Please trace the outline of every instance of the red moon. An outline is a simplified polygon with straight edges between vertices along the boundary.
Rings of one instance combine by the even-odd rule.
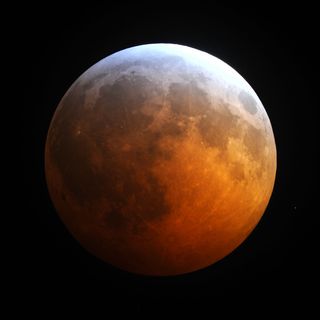
[[[54,115],[48,133],[45,152],[45,170],[50,195],[60,217],[73,236],[90,252],[110,264],[127,271],[140,274],[161,276],[187,273],[209,266],[227,255],[242,243],[256,226],[264,212],[273,190],[276,170],[276,147],[271,125],[263,105],[249,84],[232,68],[217,58],[196,49],[172,44],[149,44],[122,50],[102,60],[90,68],[75,81],[61,101]]]

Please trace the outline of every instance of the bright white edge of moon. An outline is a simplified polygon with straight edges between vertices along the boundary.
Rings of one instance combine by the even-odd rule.
[[[175,68],[167,69],[165,74],[160,74],[164,70],[159,67],[159,72],[155,73],[154,68],[149,68],[143,64],[135,65],[133,61],[143,60],[143,58],[156,58],[160,56],[178,56],[184,64],[177,67],[190,69],[190,74],[197,72],[205,77],[205,81],[198,81],[197,85],[207,93],[209,93],[207,98],[212,101],[216,96],[224,100],[228,106],[231,113],[245,120],[257,129],[263,129],[266,134],[270,134],[271,125],[267,114],[259,98],[255,92],[245,79],[235,70],[226,63],[212,55],[197,49],[182,45],[165,43],[157,43],[140,45],[124,49],[108,56],[95,64],[85,72],[81,76],[77,81],[85,83],[87,79],[92,79],[95,74],[103,74],[105,68],[105,76],[101,79],[96,81],[96,85],[86,92],[87,99],[85,106],[90,107],[98,96],[97,88],[99,88],[99,82],[112,85],[121,75],[129,74],[133,71],[149,78],[153,83],[157,83],[165,91],[169,88],[170,84],[174,82],[185,83],[186,79],[181,78]],[[239,92],[245,91],[254,98],[258,112],[252,114],[244,110],[243,106],[239,98]],[[115,71],[117,66],[128,61],[132,65],[120,74],[116,72],[109,72],[111,66]],[[212,102],[216,110],[220,108]]]

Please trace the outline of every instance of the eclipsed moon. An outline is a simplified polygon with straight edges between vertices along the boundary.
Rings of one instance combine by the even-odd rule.
[[[191,272],[209,266],[227,255],[243,242],[260,220],[269,201],[274,184],[276,168],[276,147],[271,125],[263,105],[249,84],[233,69],[225,63],[211,55],[189,47],[172,44],[148,44],[123,50],[105,58],[90,68],[75,81],[61,101],[53,117],[48,134],[45,153],[45,166],[47,182],[51,197],[59,215],[70,232],[88,251],[114,266],[135,273],[150,275],[173,275]]]

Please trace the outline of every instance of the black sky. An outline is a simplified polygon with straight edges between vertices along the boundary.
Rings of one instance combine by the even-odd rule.
[[[314,8],[299,6],[285,8],[266,6],[246,7],[227,5],[189,6],[179,10],[163,3],[146,6],[117,6],[78,4],[71,6],[45,4],[41,5],[18,7],[10,20],[15,30],[12,34],[18,67],[26,82],[17,109],[21,123],[18,136],[21,164],[23,175],[19,187],[21,194],[17,200],[18,207],[15,217],[22,227],[19,258],[19,280],[17,286],[23,301],[32,309],[32,301],[47,307],[47,310],[59,310],[65,306],[81,310],[86,307],[100,310],[106,314],[128,312],[134,315],[201,312],[213,313],[216,309],[233,310],[244,314],[254,306],[262,313],[279,308],[284,311],[313,310],[316,300],[311,290],[318,288],[316,262],[318,250],[316,246],[317,211],[312,204],[316,198],[317,152],[316,128],[318,103],[315,98],[316,86],[315,74],[319,59],[315,49],[317,37]],[[231,255],[209,268],[189,275],[166,278],[141,277],[125,273],[105,264],[89,254],[70,236],[56,214],[48,194],[45,181],[43,159],[46,134],[53,112],[67,89],[91,65],[110,54],[130,46],[157,42],[164,42],[188,45],[215,55],[236,69],[252,86],[265,106],[274,130],[278,155],[278,168],[274,192],[264,217],[249,238]]]

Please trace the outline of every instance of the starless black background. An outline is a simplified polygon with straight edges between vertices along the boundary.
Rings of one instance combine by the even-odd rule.
[[[23,172],[16,216],[25,231],[21,233],[19,270],[20,280],[17,286],[17,294],[32,311],[44,305],[47,311],[61,310],[66,306],[73,310],[81,311],[85,308],[100,310],[106,315],[128,313],[132,315],[159,314],[170,315],[174,310],[181,314],[205,312],[214,314],[219,309],[254,315],[255,307],[263,313],[272,310],[294,311],[298,309],[312,310],[317,300],[311,290],[317,289],[316,256],[316,211],[311,204],[316,195],[316,111],[314,70],[318,59],[315,51],[316,31],[314,8],[293,4],[284,8],[260,4],[255,7],[250,6],[213,4],[204,6],[196,4],[175,8],[173,3],[157,3],[146,5],[120,5],[79,3],[73,5],[43,4],[19,6],[11,19],[16,28],[15,41],[20,57],[18,66],[25,79],[21,102],[17,107],[21,124],[19,131],[20,156]],[[48,194],[44,172],[44,149],[47,130],[56,107],[69,86],[88,68],[107,55],[131,46],[158,42],[175,43],[190,46],[213,54],[235,68],[252,86],[265,106],[273,127],[278,152],[277,175],[271,200],[260,223],[246,241],[230,255],[214,265],[194,273],[173,277],[147,277],[130,274],[108,265],[86,252],[68,232],[58,217]]]

